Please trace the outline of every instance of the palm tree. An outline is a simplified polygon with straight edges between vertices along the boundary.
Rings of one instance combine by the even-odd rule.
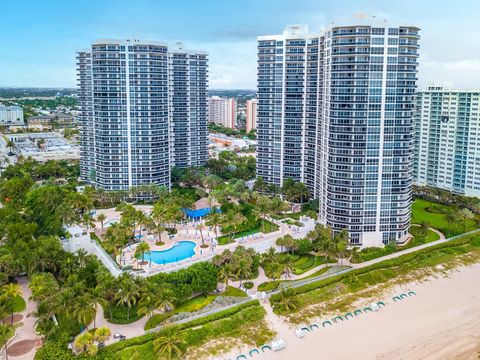
[[[466,230],[466,222],[474,218],[474,215],[472,211],[467,208],[463,208],[459,213],[459,217],[462,219],[463,223],[463,231],[465,234]]]
[[[294,266],[294,262],[291,256],[287,255],[284,259],[282,263],[283,268],[287,278],[291,276],[289,275],[293,272]]]
[[[73,307],[75,294],[70,288],[64,288],[60,293],[56,299],[56,303],[55,305],[56,311],[63,313],[68,317],[72,312],[73,311]]]
[[[425,221],[421,221],[419,225],[420,230],[420,234],[424,237],[425,237],[429,234],[428,233],[430,226],[429,222]]]
[[[55,312],[55,310],[51,303],[46,301],[40,301],[37,306],[37,310],[31,314],[37,319],[35,323],[35,333],[44,335],[46,339],[54,332],[56,326],[52,318]]]
[[[170,311],[172,311],[175,307],[174,303],[172,301],[173,296],[171,290],[167,289],[163,289],[159,294],[159,298],[156,304],[156,307],[160,310],[165,312]]]
[[[74,307],[74,313],[79,323],[86,328],[87,328],[90,323],[93,320],[95,328],[96,305],[92,297],[89,293],[87,293],[77,298]]]
[[[450,225],[458,221],[458,210],[452,209],[448,209],[446,213],[445,214],[445,219],[447,222],[447,228],[450,233],[451,231]]]
[[[243,224],[246,220],[246,218],[242,213],[238,212],[235,211],[232,215],[230,219],[230,225],[232,226],[234,230],[232,233],[232,242],[234,238],[234,237],[238,230],[238,227]]]
[[[4,324],[0,323],[0,349],[4,349],[5,351],[5,359],[8,360],[7,345],[8,341],[14,336],[15,332],[15,327],[10,324]]]
[[[356,246],[352,246],[349,250],[349,256],[350,254],[349,262],[352,263],[356,263],[360,261],[361,260],[360,249],[360,248]]]
[[[257,198],[256,205],[256,210],[259,215],[261,219],[261,227],[263,233],[264,231],[264,227],[265,217],[269,215],[271,213],[272,207],[272,203],[269,197],[264,195],[262,195]]]
[[[134,255],[136,259],[137,257],[137,265],[138,263],[138,257],[141,256],[142,260],[142,267],[145,260],[144,257],[145,253],[150,251],[150,247],[147,243],[142,241],[137,245]]]
[[[296,300],[292,297],[294,296],[293,292],[289,289],[285,289],[280,292],[280,299],[277,303],[286,311],[288,311],[293,310],[297,308],[297,304]]]
[[[104,297],[104,293],[103,288],[99,285],[98,285],[90,291],[90,295],[96,310],[97,306],[103,306],[107,305],[107,302]],[[96,316],[94,316],[94,327],[96,327]]]
[[[97,328],[94,333],[94,339],[99,342],[103,343],[109,339],[111,335],[111,332],[109,328],[107,327],[99,327],[101,328]]]
[[[139,299],[140,293],[138,287],[131,276],[132,275],[124,274],[119,279],[119,287],[117,293],[115,297],[118,305],[123,305],[127,306],[127,320],[129,320],[131,307],[136,304],[138,297]]]
[[[13,324],[13,318],[15,302],[15,299],[22,296],[22,292],[20,287],[18,284],[10,283],[11,284],[4,285],[2,288],[2,296],[7,299],[7,300],[10,305],[11,315],[11,324]]]
[[[100,213],[97,217],[96,219],[101,223],[101,228],[103,231],[104,227],[104,222],[106,219],[106,215],[102,213]]]
[[[207,219],[205,223],[208,226],[213,227],[215,233],[215,237],[217,240],[218,236],[218,227],[221,225],[222,221],[222,216],[220,213],[216,212],[211,212],[207,217]]]
[[[202,245],[200,246],[204,247],[205,245],[204,243],[203,230],[205,227],[205,225],[201,222],[196,226],[196,230],[199,230],[200,232]]]
[[[281,247],[281,252],[283,252],[283,247],[285,246],[286,242],[284,237],[282,236],[283,237],[278,237],[275,242],[275,246],[276,245]]]
[[[147,291],[142,292],[138,305],[137,313],[140,315],[147,315],[149,320],[152,317],[153,313],[157,308],[158,300],[158,296],[157,296],[151,292],[148,288]]]
[[[239,265],[237,270],[236,275],[240,280],[240,288],[242,285],[242,281],[249,278],[251,275],[251,269],[249,268],[245,259],[241,259],[239,262]]]
[[[283,250],[283,246],[287,247],[290,251],[292,254],[296,247],[295,239],[289,234],[288,234],[281,237],[276,240],[276,245],[278,245],[282,246],[282,252]]]
[[[232,266],[229,264],[225,264],[220,268],[219,275],[219,280],[225,282],[225,287],[228,288],[229,278],[234,275],[233,273]]]
[[[156,355],[160,358],[164,358],[169,360],[174,359],[178,359],[183,355],[184,351],[182,347],[186,344],[185,336],[185,332],[179,330],[179,328],[172,326],[168,326],[163,329],[153,341],[153,348]]]

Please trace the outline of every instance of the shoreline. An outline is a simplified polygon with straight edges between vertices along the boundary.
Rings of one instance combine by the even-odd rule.
[[[292,331],[288,334],[282,334],[287,344],[286,348],[276,353],[268,353],[261,357],[267,359],[310,359],[316,354],[329,359],[478,359],[480,348],[480,286],[478,282],[480,275],[480,264],[457,268],[442,277],[436,276],[417,282],[413,282],[392,288],[390,293],[400,293],[410,287],[417,295],[395,303],[387,297],[389,305],[375,313],[370,313],[349,321],[344,321],[332,327],[316,330],[308,334],[302,339],[298,339]]]
[[[458,267],[443,274],[439,273],[422,280],[394,286],[377,299],[386,301],[387,306],[381,309],[329,327],[317,329],[305,335],[302,340],[295,336],[296,326],[282,320],[277,316],[272,314],[270,306],[266,304],[267,318],[270,326],[286,344],[286,348],[277,352],[266,352],[257,357],[262,360],[298,360],[318,358],[332,359],[379,360],[402,359],[417,360],[478,360],[480,356],[480,262],[472,265]],[[392,296],[412,290],[417,294],[401,301],[393,302]],[[218,358],[225,359],[234,358],[241,353],[245,354],[246,346]]]

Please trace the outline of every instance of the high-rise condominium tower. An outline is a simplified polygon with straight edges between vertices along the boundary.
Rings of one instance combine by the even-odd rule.
[[[133,40],[101,40],[92,44],[91,49],[78,53],[77,72],[78,76],[81,140],[81,177],[98,187],[107,190],[124,190],[144,184],[156,184],[170,186],[170,168],[176,165],[181,167],[201,165],[205,162],[207,153],[206,136],[206,125],[207,57],[205,53],[190,52],[179,49],[169,53],[166,45],[158,42]]]
[[[185,50],[182,44],[178,43],[176,48],[169,52],[170,75],[169,79],[172,123],[173,157],[173,165],[180,168],[193,167],[205,165],[207,158],[207,80],[208,76],[207,63],[207,52]]]
[[[440,188],[469,196],[480,197],[480,90],[456,90],[444,88],[440,86],[433,86],[417,94],[417,100],[415,130],[416,134],[415,141],[414,182],[419,185],[426,185]]]
[[[413,148],[413,110],[417,76],[419,28],[411,26],[394,26],[384,22],[360,22],[356,24],[329,27],[319,34],[310,34],[304,26],[289,27],[282,35],[258,37],[258,119],[257,174],[269,182],[279,185],[288,177],[305,183],[320,203],[319,221],[338,231],[348,229],[351,243],[366,246],[377,246],[393,241],[401,243],[407,240],[410,221]]]

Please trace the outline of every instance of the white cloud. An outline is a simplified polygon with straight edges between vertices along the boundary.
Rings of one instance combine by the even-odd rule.
[[[209,52],[209,80],[210,88],[215,89],[256,89],[257,66],[256,59],[257,56],[256,39],[243,41],[227,42],[202,43],[188,44],[189,47]]]

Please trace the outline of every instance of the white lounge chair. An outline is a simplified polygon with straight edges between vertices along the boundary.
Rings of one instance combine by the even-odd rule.
[[[305,331],[300,328],[297,328],[295,332],[295,333],[298,338],[303,338],[305,335]]]
[[[273,351],[278,351],[286,347],[285,341],[279,337],[271,342],[271,346]]]

